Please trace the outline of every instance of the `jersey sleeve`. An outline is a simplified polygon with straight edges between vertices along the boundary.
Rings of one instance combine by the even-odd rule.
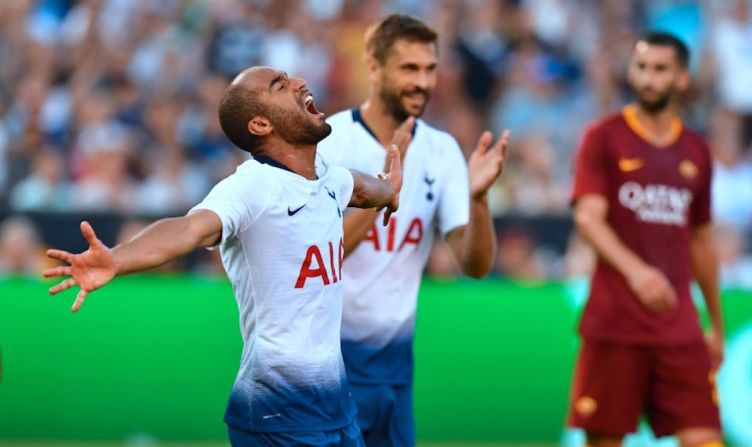
[[[338,166],[333,168],[337,170],[338,178],[342,178],[339,184],[339,192],[338,196],[340,208],[343,210],[348,207],[354,188],[354,178],[350,170]]]
[[[454,138],[449,136],[445,144],[443,176],[438,180],[441,181],[438,207],[437,212],[437,226],[442,235],[445,235],[455,228],[465,225],[469,222],[469,212],[470,208],[469,195],[469,181],[467,164],[458,144]]]
[[[222,244],[228,239],[236,236],[249,227],[263,213],[271,199],[272,195],[270,190],[273,183],[267,178],[262,169],[244,169],[242,165],[235,173],[221,181],[212,189],[202,201],[191,209],[188,213],[202,209],[209,210],[217,214],[222,223]]]
[[[607,173],[605,156],[606,152],[605,142],[603,134],[603,130],[599,127],[591,127],[586,131],[576,156],[575,165],[574,182],[571,199],[572,203],[584,195],[589,194],[596,194],[607,198],[608,192]]]
[[[704,225],[712,221],[711,212],[711,190],[713,171],[713,165],[709,149],[706,144],[702,143],[701,147],[702,153],[702,162],[701,166],[703,167],[700,187],[696,196],[693,200],[691,206],[691,222],[692,226],[696,227]]]

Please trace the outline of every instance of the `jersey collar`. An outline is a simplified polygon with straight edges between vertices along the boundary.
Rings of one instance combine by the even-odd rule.
[[[378,142],[379,141],[375,134],[372,130],[366,123],[363,119],[361,112],[359,108],[360,107],[356,107],[351,110],[352,118],[353,122],[358,123]],[[418,121],[416,120],[412,130],[412,134],[411,137],[414,138],[418,125]]]
[[[670,136],[667,143],[658,146],[654,143],[655,139],[647,129],[643,126],[642,126],[637,118],[637,107],[633,104],[623,107],[622,114],[624,119],[628,127],[643,140],[654,146],[662,148],[666,148],[673,145],[679,138],[683,127],[681,119],[677,117],[674,118],[671,123]]]
[[[294,171],[284,164],[268,156],[261,155],[254,157],[254,160],[260,163],[269,165],[270,166],[290,172],[294,174],[300,175]],[[318,173],[315,178],[318,180]]]

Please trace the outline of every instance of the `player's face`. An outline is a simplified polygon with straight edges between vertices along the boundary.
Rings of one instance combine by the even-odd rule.
[[[411,116],[420,116],[426,108],[429,99],[436,85],[437,49],[434,43],[411,42],[406,40],[397,40],[392,47],[384,64],[372,62],[374,67],[371,80],[378,90],[379,97],[395,120],[401,122]]]
[[[636,94],[637,100],[641,107],[650,112],[657,112],[666,108],[671,102],[676,93],[685,89],[688,85],[688,75],[686,69],[679,63],[674,49],[670,46],[654,45],[641,41],[635,46],[629,68],[629,82]]]
[[[331,133],[331,126],[325,122],[325,115],[317,110],[313,100],[313,96],[307,88],[305,80],[298,78],[289,78],[285,72],[269,69],[263,76],[262,86],[265,90],[262,99],[268,109],[267,116],[277,134],[286,142],[297,145],[315,145]]]

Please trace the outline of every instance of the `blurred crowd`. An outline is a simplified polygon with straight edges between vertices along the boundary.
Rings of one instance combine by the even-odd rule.
[[[538,219],[567,214],[573,154],[586,123],[619,109],[631,97],[624,77],[633,40],[645,29],[663,29],[679,35],[692,48],[694,85],[684,102],[685,123],[707,136],[715,156],[714,207],[725,278],[731,282],[752,282],[750,247],[752,217],[752,11],[747,0],[233,0],[18,0],[0,2],[0,208],[11,212],[111,212],[154,217],[184,212],[246,157],[223,137],[216,115],[217,103],[227,83],[243,68],[258,64],[271,65],[306,78],[320,109],[330,113],[359,104],[366,96],[367,85],[363,67],[363,31],[385,13],[399,11],[421,16],[440,33],[439,84],[424,119],[452,133],[469,153],[482,129],[513,129],[509,167],[491,193],[491,207],[497,216],[512,214]],[[586,274],[592,265],[593,253],[573,234],[563,252],[544,246],[523,226],[500,228],[497,274],[534,279]],[[35,239],[33,225],[22,231],[15,216],[0,227],[0,271],[9,270],[10,240]],[[429,268],[437,275],[456,274],[445,247],[437,245]]]

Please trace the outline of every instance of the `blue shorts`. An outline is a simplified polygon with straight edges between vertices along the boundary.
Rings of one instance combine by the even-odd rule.
[[[376,384],[370,385],[350,383],[349,388],[357,408],[357,419],[362,431],[365,444],[369,447],[413,447],[415,443],[414,423],[412,399],[412,384],[390,385]]]
[[[242,430],[232,426],[228,426],[228,435],[232,447],[283,447],[291,446],[334,447],[365,447],[357,421],[353,420],[350,425],[341,429],[326,431],[289,432],[251,432]]]

